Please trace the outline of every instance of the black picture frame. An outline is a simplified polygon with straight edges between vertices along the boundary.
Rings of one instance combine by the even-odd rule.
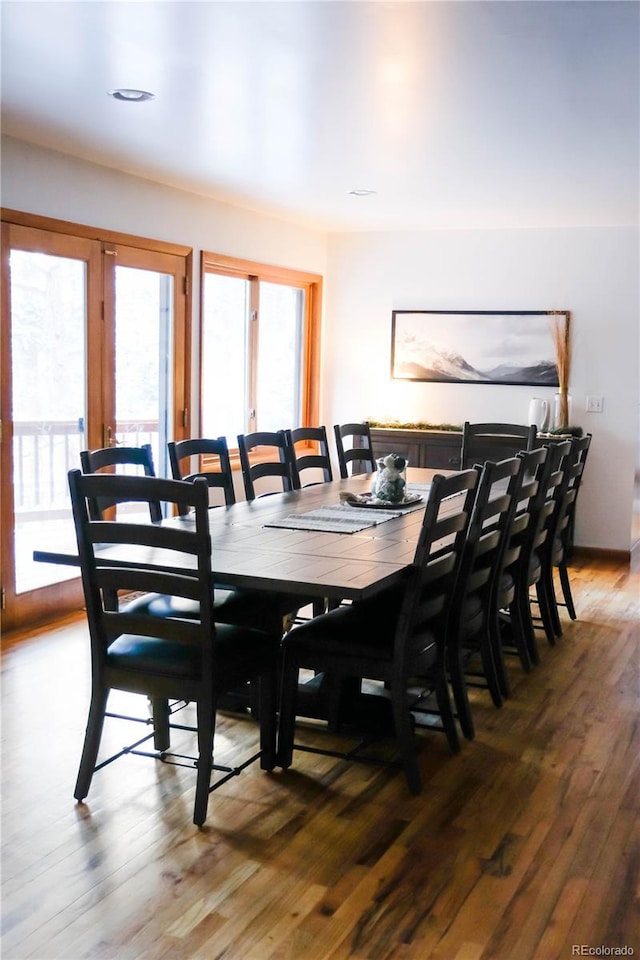
[[[425,382],[559,387],[553,331],[557,316],[565,317],[565,324],[569,323],[570,311],[470,311],[448,310],[393,310],[391,330],[391,379]]]

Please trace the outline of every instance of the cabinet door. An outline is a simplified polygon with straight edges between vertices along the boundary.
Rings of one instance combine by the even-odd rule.
[[[425,449],[424,440],[420,437],[416,437],[414,433],[408,431],[404,432],[400,430],[390,431],[372,430],[372,444],[375,458],[383,457],[391,453],[397,453],[407,458],[409,466],[418,467],[425,467]]]
[[[425,449],[426,457],[425,466],[435,469],[452,470],[456,470],[460,469],[461,459],[461,438],[458,443],[447,438],[446,442],[437,442],[430,436]]]

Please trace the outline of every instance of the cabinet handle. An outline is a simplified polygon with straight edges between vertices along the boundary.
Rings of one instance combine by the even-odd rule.
[[[450,458],[449,459],[449,463],[453,466],[459,466],[461,461],[461,457],[452,457]]]

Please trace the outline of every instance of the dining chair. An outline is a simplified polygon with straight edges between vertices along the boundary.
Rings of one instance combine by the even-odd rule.
[[[135,468],[127,472],[141,473],[152,478],[156,475],[153,459],[152,448],[150,444],[145,444],[139,447],[123,446],[112,446],[91,450],[84,450],[80,452],[80,460],[82,471],[86,474],[98,473],[120,467]],[[93,520],[101,519],[105,511],[116,505],[103,499],[99,502],[95,501],[89,504]],[[149,508],[151,521],[158,521],[162,519],[160,503],[149,502]]]
[[[333,481],[333,475],[326,430],[324,426],[304,427],[286,430],[285,433],[291,452],[300,487],[322,482],[329,482]],[[321,471],[322,480],[314,479],[306,484],[302,484],[301,475],[304,470],[315,470],[314,477]],[[299,443],[302,447],[301,453],[297,453],[296,447]]]
[[[437,474],[432,483],[413,563],[404,584],[365,601],[346,607],[339,607],[292,630],[283,640],[283,664],[278,755],[278,764],[286,768],[292,764],[294,749],[342,756],[346,759],[369,759],[362,752],[363,745],[342,754],[296,743],[295,734],[299,669],[303,667],[336,677],[380,680],[387,686],[395,735],[406,780],[412,792],[420,792],[420,781],[415,740],[415,714],[428,713],[424,698],[428,692],[434,692],[441,726],[428,728],[444,730],[452,752],[459,751],[459,741],[449,693],[446,656],[448,615],[472,509],[478,475],[474,470],[445,477]],[[412,689],[412,678],[419,678],[420,690]]]
[[[249,502],[259,496],[269,495],[274,492],[287,492],[299,488],[299,479],[296,472],[291,450],[284,430],[273,432],[256,432],[238,436],[238,445],[246,498]],[[277,491],[270,488],[259,494],[256,489],[256,482],[267,478],[276,478],[279,482]]]
[[[349,475],[349,463],[352,473],[368,473],[377,471],[377,466],[373,451],[370,428],[367,422],[349,423],[341,425],[334,425],[334,431],[341,479],[346,479]],[[351,437],[349,446],[345,441]]]
[[[92,686],[88,721],[74,795],[79,802],[87,797],[95,771],[127,754],[149,755],[161,761],[187,765],[185,756],[170,752],[173,711],[179,701],[196,704],[196,728],[191,728],[197,735],[197,756],[189,761],[197,770],[193,822],[201,827],[206,819],[209,793],[257,759],[264,770],[271,770],[275,764],[277,657],[280,636],[276,633],[216,623],[213,602],[207,483],[200,478],[191,483],[148,477],[87,474],[75,469],[68,475],[91,643]],[[213,763],[213,746],[218,699],[225,690],[247,681],[258,685],[260,701],[260,750],[234,768]],[[164,708],[153,712],[154,730],[106,759],[98,760],[105,718],[136,719],[107,711],[112,689],[145,695]],[[166,503],[171,509],[185,503],[193,512],[193,525],[93,520],[90,510],[91,501],[104,498],[116,503]],[[177,615],[156,618],[141,614],[123,601],[114,608],[105,602],[105,595],[125,595],[140,591],[160,594],[199,604],[199,619],[185,619]],[[120,562],[114,566],[107,557],[111,547],[120,555]],[[142,748],[153,737],[156,750]],[[212,771],[222,774],[211,783]]]
[[[516,602],[516,596],[520,591],[528,598],[528,572],[529,556],[527,549],[530,531],[535,530],[544,501],[543,485],[548,454],[547,447],[539,447],[529,451],[523,451],[518,454],[521,464],[518,484],[513,496],[511,507],[511,517],[508,522],[499,569],[494,575],[494,587],[491,599],[491,615],[489,623],[495,648],[510,653],[515,652],[525,673],[530,672],[534,661],[529,653],[535,645],[535,638],[530,636],[531,620],[519,615],[524,613]],[[507,685],[502,691],[505,696],[510,695]]]
[[[502,617],[501,628],[503,644],[508,650],[512,645],[517,651],[523,666],[527,670],[527,659],[530,664],[539,664],[539,656],[536,635],[536,624],[533,617],[531,592],[539,583],[542,573],[541,557],[552,526],[558,488],[563,480],[565,462],[571,451],[571,444],[568,440],[561,443],[544,444],[547,454],[543,462],[537,465],[534,481],[538,487],[529,502],[529,521],[520,541],[520,555],[514,570],[515,590],[512,602],[508,610],[508,618]],[[555,634],[552,622],[545,605],[538,600],[543,627],[550,644],[554,641]],[[520,453],[521,458],[528,454]]]
[[[467,469],[490,460],[494,462],[516,456],[520,450],[531,450],[535,444],[537,435],[536,425],[522,425],[506,423],[471,423],[465,420],[462,436],[461,459],[462,469]]]
[[[587,460],[591,446],[592,435],[588,432],[584,437],[574,438],[573,451],[576,458],[576,466],[570,486],[574,491],[569,505],[565,549],[562,563],[558,565],[564,598],[570,614],[574,604],[567,599],[572,595],[567,573],[565,585],[562,569],[572,557],[574,544],[576,512],[578,496],[581,487]],[[572,620],[577,619],[573,615]]]
[[[495,707],[502,707],[508,684],[501,648],[496,644],[491,628],[492,602],[495,576],[500,575],[502,558],[514,497],[518,486],[521,461],[514,457],[495,463],[488,461],[474,467],[479,476],[476,498],[464,548],[462,561],[451,608],[448,649],[449,673],[461,729],[467,739],[473,739],[475,731],[468,695],[469,685],[488,689]]]
[[[222,489],[225,505],[230,506],[236,502],[230,458],[226,438],[221,436],[216,439],[197,438],[168,442],[169,459],[173,478],[179,480],[192,480],[198,477],[204,478],[210,489]],[[215,468],[202,470],[192,473],[190,467],[192,458],[205,456],[215,458]]]
[[[542,571],[539,587],[544,601],[546,613],[550,617],[555,637],[562,636],[562,627],[558,610],[559,602],[557,598],[554,582],[554,568],[558,571],[564,602],[572,621],[577,617],[571,591],[568,569],[568,561],[573,544],[572,537],[577,499],[591,442],[591,433],[581,438],[574,438],[570,441],[571,449],[566,465],[564,478],[558,489],[556,497],[556,509],[542,560]]]

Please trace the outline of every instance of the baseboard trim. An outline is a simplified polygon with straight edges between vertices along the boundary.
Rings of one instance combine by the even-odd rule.
[[[629,563],[631,559],[631,550],[620,550],[603,548],[579,546],[575,546],[573,552],[574,557],[581,557],[587,559],[609,560],[619,562]]]

